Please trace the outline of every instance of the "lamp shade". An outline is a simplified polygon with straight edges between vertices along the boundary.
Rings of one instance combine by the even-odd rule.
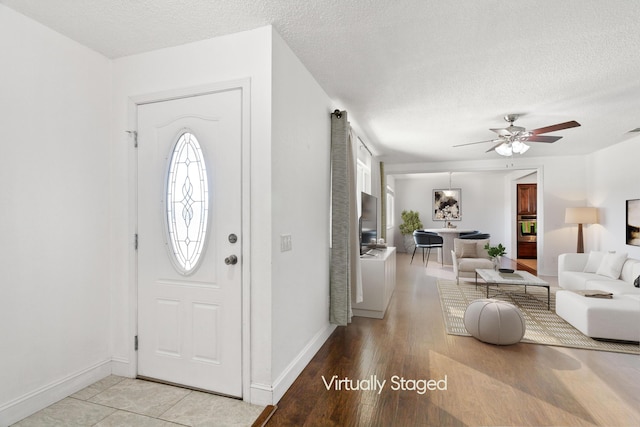
[[[598,224],[598,212],[597,208],[593,207],[572,207],[566,208],[565,217],[565,223],[570,224]]]
[[[503,156],[511,156],[513,152],[511,147],[509,144],[503,143],[495,148],[495,151],[499,154]]]

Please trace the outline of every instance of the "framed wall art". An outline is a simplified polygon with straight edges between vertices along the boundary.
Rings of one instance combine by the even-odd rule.
[[[626,200],[626,244],[629,245],[640,246],[640,199],[635,199],[631,200]]]
[[[433,189],[433,208],[432,212],[433,214],[432,219],[435,221],[450,221],[461,220],[461,188],[455,189]]]

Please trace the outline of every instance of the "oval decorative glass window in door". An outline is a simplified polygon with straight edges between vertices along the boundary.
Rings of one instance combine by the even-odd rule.
[[[166,192],[166,216],[170,249],[177,268],[183,274],[190,274],[196,269],[204,249],[207,233],[209,210],[209,196],[207,171],[201,147],[195,135],[189,132],[184,132],[179,137],[172,152],[168,168]]]

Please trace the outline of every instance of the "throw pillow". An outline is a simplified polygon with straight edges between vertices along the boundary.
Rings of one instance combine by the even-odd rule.
[[[596,273],[603,259],[606,254],[605,252],[591,251],[589,254],[588,259],[583,271],[589,273]]]
[[[634,281],[634,286],[638,288],[640,288],[640,274]]]
[[[461,250],[461,258],[476,258],[477,256],[477,245],[474,241],[469,243],[462,243]]]
[[[605,276],[614,279],[618,279],[620,275],[623,266],[627,258],[627,253],[607,253],[604,257],[601,263],[596,272],[596,274]]]

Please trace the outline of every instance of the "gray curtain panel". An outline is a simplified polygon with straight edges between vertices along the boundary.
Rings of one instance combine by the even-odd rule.
[[[332,218],[331,241],[332,241],[330,275],[330,322],[339,325],[346,325],[351,321],[352,313],[351,306],[352,296],[352,288],[357,282],[358,260],[359,242],[357,226],[357,212],[354,216],[356,186],[355,175],[355,165],[352,148],[350,142],[350,128],[346,111],[332,113],[331,118],[331,206]]]
[[[350,277],[351,300],[353,304],[359,303],[363,301],[363,293],[360,260],[360,243],[358,209],[357,205],[359,200],[357,192],[358,185],[357,180],[357,150],[359,138],[354,133],[351,127],[348,139],[348,152],[351,156],[348,161],[349,169],[349,181],[350,185],[349,192],[350,206],[349,210],[350,214],[350,239],[349,243],[350,247],[349,251]]]
[[[381,225],[380,236],[387,241],[387,199],[386,178],[384,168],[384,162],[380,162],[380,174],[381,192],[380,190],[381,198]]]

